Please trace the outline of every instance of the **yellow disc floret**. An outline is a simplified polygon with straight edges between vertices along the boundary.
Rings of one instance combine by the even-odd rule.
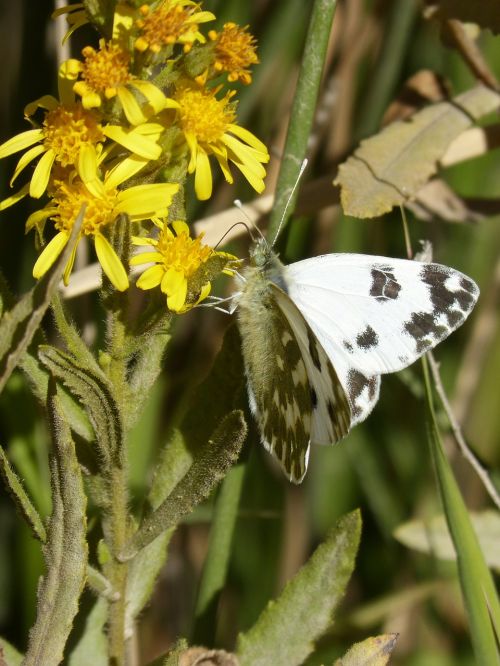
[[[62,183],[53,197],[53,204],[57,206],[57,214],[52,217],[56,230],[70,232],[83,204],[86,205],[84,218],[82,224],[81,233],[85,235],[94,235],[100,231],[102,227],[114,221],[116,214],[115,209],[117,190],[111,189],[106,191],[101,198],[94,198],[82,182],[78,181],[71,183]]]
[[[215,96],[215,91],[201,88],[188,88],[179,88],[175,96],[176,101],[180,104],[179,115],[180,123],[184,132],[196,136],[199,143],[211,144],[219,140],[236,118],[234,107],[229,101],[235,92],[227,93],[225,97],[219,100]]]
[[[133,79],[133,77],[129,70],[130,64],[130,55],[125,51],[116,43],[107,43],[101,42],[100,48],[97,52],[93,47],[89,46],[85,47],[82,52],[84,59],[82,70],[82,78],[88,88],[99,94],[104,94],[109,99],[115,96],[119,86],[122,86]],[[77,83],[73,89],[79,94],[78,88],[79,84]]]
[[[82,144],[96,145],[104,140],[102,128],[93,112],[85,110],[79,103],[71,106],[58,106],[47,113],[43,123],[43,143],[47,150],[53,149],[56,161],[63,166],[74,165],[78,159]]]
[[[201,11],[198,4],[189,0],[166,0],[152,11],[149,5],[143,5],[139,10],[143,17],[135,22],[141,33],[135,44],[135,48],[142,52],[149,50],[153,53],[159,53],[161,49],[179,42],[184,44],[188,48],[195,41],[205,42],[204,36],[198,31],[198,24],[212,20],[216,17],[210,12]]]
[[[248,31],[248,26],[242,28],[233,22],[229,22],[223,25],[223,30],[219,32],[211,31],[207,34],[211,40],[215,42],[215,56],[214,69],[219,72],[223,71],[228,73],[228,80],[231,82],[240,81],[246,85],[251,83],[251,74],[248,67],[259,62],[256,52],[256,40]]]

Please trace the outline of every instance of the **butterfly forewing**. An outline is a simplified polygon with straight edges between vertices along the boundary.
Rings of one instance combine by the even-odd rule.
[[[399,370],[409,365],[446,337],[463,322],[473,308],[479,293],[476,284],[462,273],[441,265],[397,259],[350,254],[332,254],[298,262],[285,268],[290,296],[303,314],[334,365],[341,381],[350,398],[353,409],[352,425],[366,418],[377,399],[379,382],[378,375]]]

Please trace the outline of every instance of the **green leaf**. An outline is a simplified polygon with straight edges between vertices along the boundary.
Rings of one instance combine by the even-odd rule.
[[[406,120],[394,122],[377,134],[361,142],[359,148],[340,167],[335,183],[341,186],[341,203],[345,214],[360,218],[369,218],[381,215],[413,198],[421,187],[436,173],[439,161],[453,140],[462,132],[472,125],[473,121],[497,109],[500,102],[500,96],[497,92],[479,85],[449,101],[445,101],[426,107]]]
[[[69,656],[68,662],[68,666],[88,666],[90,663],[93,666],[108,666],[108,650],[105,629],[107,619],[108,605],[104,599],[100,598],[95,603],[86,619],[82,635],[78,642]]]
[[[315,642],[331,625],[334,611],[343,595],[352,572],[360,538],[361,520],[359,511],[355,511],[340,519],[336,526],[328,535],[324,543],[320,545],[310,559],[287,585],[278,599],[270,602],[253,627],[245,634],[239,635],[237,652],[241,666],[290,666],[302,664],[313,651]]]
[[[83,482],[69,427],[64,419],[55,390],[55,383],[51,381],[47,403],[48,412],[50,416],[53,447],[50,463],[53,508],[48,529],[47,542],[43,549],[47,570],[39,586],[36,622],[30,632],[29,643],[24,663],[27,666],[42,664],[58,664],[62,659],[65,645],[78,609],[79,598],[84,586],[88,554],[86,538],[86,498],[83,487]]]
[[[389,661],[391,654],[394,648],[399,634],[382,634],[382,635],[371,637],[361,642],[354,644],[344,656],[340,659],[336,660],[335,666],[385,666]]]
[[[65,267],[75,245],[83,218],[83,211],[81,211],[73,227],[69,240],[60,256],[51,268],[37,283],[33,289],[29,292],[7,312],[4,312],[0,323],[0,392],[2,391],[7,380],[23,355],[40,325],[42,319],[58,286]]]
[[[176,526],[185,515],[191,512],[194,507],[207,497],[224,476],[237,459],[242,445],[246,437],[247,427],[241,411],[235,410],[224,418],[204,447],[201,447],[188,471],[175,487],[172,492],[153,513],[145,517],[139,529],[121,555],[124,560],[132,558],[143,548],[149,544],[161,534],[172,527]]]
[[[16,650],[13,646],[4,639],[0,637],[0,664],[3,666],[21,666],[24,656]]]
[[[478,664],[496,664],[500,658],[497,639],[500,643],[500,606],[493,579],[485,561],[467,510],[447,459],[444,453],[440,434],[436,419],[428,365],[425,357],[423,361],[428,417],[428,431],[430,447],[435,467],[439,490],[449,530],[456,550],[459,579],[470,625],[471,638]]]
[[[6,486],[14,500],[19,511],[30,527],[36,539],[45,544],[46,539],[46,530],[38,512],[28,496],[21,481],[11,466],[4,449],[0,446],[0,472],[5,482]]]
[[[84,405],[96,436],[96,442],[103,461],[105,470],[110,471],[113,465],[122,462],[116,458],[123,455],[123,431],[121,415],[115,399],[112,385],[102,372],[80,364],[71,356],[62,352],[52,346],[42,346],[39,350],[39,357],[43,365]]]
[[[437,515],[428,520],[413,520],[400,525],[394,532],[394,537],[406,546],[444,560],[456,560],[456,551],[447,525],[446,518],[442,515]],[[480,512],[471,512],[469,516],[487,564],[493,569],[500,573],[500,512],[493,510],[487,510]]]
[[[130,564],[127,582],[126,596],[127,600],[125,622],[125,635],[132,635],[136,618],[150,599],[153,592],[156,580],[167,559],[167,548],[175,528],[171,528],[161,534],[156,539],[140,550]]]
[[[225,582],[231,553],[231,549],[245,473],[245,464],[239,464],[232,468],[224,479],[217,497],[211,529],[208,552],[205,560],[196,602],[195,617],[194,642],[198,644],[209,644],[215,634],[216,628],[216,614],[219,596]]]

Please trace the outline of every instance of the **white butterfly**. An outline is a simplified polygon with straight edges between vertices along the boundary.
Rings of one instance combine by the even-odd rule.
[[[479,294],[478,286],[467,276],[451,268],[437,264],[356,254],[328,254],[284,266],[264,240],[256,244],[251,254],[251,265],[242,273],[243,287],[235,296],[247,379],[250,406],[258,424],[263,444],[277,459],[289,479],[296,483],[301,482],[307,469],[310,444],[332,444],[345,436],[351,427],[365,420],[379,397],[380,375],[400,370],[412,363],[462,324],[474,306]]]

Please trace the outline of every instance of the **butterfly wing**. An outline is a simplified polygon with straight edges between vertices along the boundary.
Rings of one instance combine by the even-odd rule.
[[[276,302],[285,316],[298,344],[306,370],[312,401],[312,416],[310,436],[311,442],[315,444],[333,444],[343,438],[349,430],[351,423],[351,414],[349,402],[335,369],[319,340],[297,307],[285,292],[275,285],[272,285]]]
[[[250,407],[257,421],[264,447],[275,456],[288,478],[295,483],[301,483],[307,468],[311,438],[315,441],[317,436],[329,437],[330,443],[345,435],[349,427],[350,415],[347,399],[324,350],[316,339],[306,321],[297,308],[280,288],[255,272],[238,298],[238,317],[247,379]],[[328,420],[328,425],[320,426],[322,419]]]
[[[409,365],[460,326],[473,308],[479,294],[478,286],[464,274],[442,265],[382,257],[352,254],[330,254],[287,265],[285,276],[291,298],[303,314],[334,366],[344,387],[350,398],[353,415],[352,425],[366,418],[377,399],[380,380],[378,375],[399,370]]]

